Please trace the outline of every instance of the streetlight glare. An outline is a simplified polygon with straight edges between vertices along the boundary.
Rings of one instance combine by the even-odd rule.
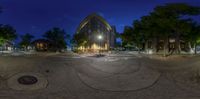
[[[104,37],[101,35],[99,35],[98,38],[100,40]]]

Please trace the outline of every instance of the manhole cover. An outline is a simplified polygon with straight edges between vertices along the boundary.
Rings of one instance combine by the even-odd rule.
[[[31,90],[37,90],[42,89],[47,87],[48,83],[47,79],[46,78],[43,74],[37,73],[26,72],[24,73],[20,73],[16,74],[8,79],[7,83],[8,87],[13,89],[16,90],[28,91]]]
[[[30,85],[34,84],[38,82],[38,79],[36,77],[27,75],[25,76],[21,76],[23,77],[18,78],[18,82],[21,84],[26,85]]]

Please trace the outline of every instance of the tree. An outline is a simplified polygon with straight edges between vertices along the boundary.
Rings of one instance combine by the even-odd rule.
[[[66,45],[66,39],[70,38],[69,37],[69,35],[62,29],[56,27],[46,32],[43,36],[44,37],[48,40],[50,41],[51,45],[51,49],[54,51],[61,51],[61,50],[66,48],[67,46],[66,47],[67,43]]]
[[[189,25],[184,28],[185,29],[189,32],[185,33],[184,38],[188,43],[190,51],[194,51],[196,55],[197,51],[197,48],[196,48],[198,44],[199,46],[200,42],[200,24],[199,26],[196,22],[190,21],[186,24]]]
[[[123,41],[122,45],[124,46],[129,45],[133,45],[134,37],[135,37],[133,32],[133,28],[129,26],[125,26],[123,33],[124,34],[121,34],[122,41]]]
[[[1,46],[5,43],[9,41],[11,41],[15,39],[16,39],[17,36],[16,31],[14,28],[9,25],[0,25],[0,46]]]
[[[176,36],[176,40],[175,49],[177,53],[180,53],[181,50],[180,45],[180,38],[182,34],[183,36],[185,32],[187,32],[188,31],[184,31],[185,26],[184,26],[187,19],[188,21],[189,17],[189,16],[198,15],[200,14],[200,7],[197,7],[193,6],[183,3],[169,3],[171,4],[167,4],[164,6],[159,6],[154,9],[154,12],[151,13],[151,16],[154,16],[156,19],[158,26],[161,26],[163,30],[168,31],[167,33],[169,34],[174,33],[172,34]],[[183,16],[184,17],[187,16],[187,18],[183,20]]]
[[[78,33],[74,34],[74,35],[73,39],[75,44],[79,47],[81,46],[85,47],[90,43],[88,42],[89,40],[88,36],[84,33]]]
[[[22,35],[20,36],[21,38],[20,46],[26,49],[27,51],[28,47],[29,45],[30,47],[33,37],[34,39],[34,36],[28,33],[24,34],[26,35]]]
[[[153,12],[146,16],[143,16],[140,20],[134,21],[133,25],[133,29],[132,34],[124,32],[123,35],[125,35],[123,39],[125,40],[127,39],[128,41],[137,42],[137,44],[141,44],[141,43],[145,42],[145,48],[148,48],[148,43],[149,41],[154,42],[158,41],[158,38],[163,40],[164,41],[163,48],[164,48],[163,55],[166,56],[166,54],[168,51],[168,45],[169,36],[172,35],[176,37],[176,49],[180,54],[180,36],[183,35],[188,32],[187,28],[189,28],[189,25],[186,24],[189,19],[189,16],[196,15],[200,14],[200,7],[191,6],[187,4],[181,3],[173,3],[171,4],[167,4],[163,6],[158,6],[154,8]],[[153,43],[153,49],[158,49],[155,47],[157,47],[156,43]],[[133,36],[134,35],[135,35],[137,36]]]

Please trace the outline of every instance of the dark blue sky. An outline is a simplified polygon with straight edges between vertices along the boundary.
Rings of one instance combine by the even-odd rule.
[[[116,26],[118,32],[122,32],[125,25],[131,25],[133,21],[140,18],[141,16],[146,15],[157,5],[161,5],[166,3],[177,2],[184,2],[196,6],[200,6],[200,0],[0,0],[0,4],[4,9],[3,13],[0,14],[0,24],[9,24],[15,27],[19,34],[30,33],[38,37],[44,33],[44,32],[53,27],[60,27],[65,29],[67,33],[73,34],[81,21],[88,15],[92,13],[96,12],[100,14],[112,25]],[[200,21],[200,15],[194,18]]]

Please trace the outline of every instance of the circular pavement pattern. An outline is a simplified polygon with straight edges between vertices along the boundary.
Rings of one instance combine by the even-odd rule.
[[[21,73],[17,74],[8,79],[8,87],[9,87],[15,90],[25,90],[23,91],[31,90],[35,90],[42,89],[47,87],[48,83],[47,79],[41,74],[39,73]]]
[[[98,70],[102,72],[113,74],[122,73],[133,73],[139,71],[140,67],[140,62],[137,62],[140,60],[136,59],[135,59],[124,57],[117,58],[113,57],[108,57],[106,58],[98,59],[90,63],[90,67],[91,66]],[[130,59],[132,60],[130,63]]]
[[[196,93],[198,93],[199,95],[200,91],[200,73],[199,62],[197,61],[193,61],[195,62],[191,62],[185,63],[186,67],[187,65],[188,67],[184,69],[179,69],[181,70],[171,73],[167,74],[168,78],[171,78],[174,82],[180,89]],[[182,66],[184,66],[183,64]]]
[[[200,72],[193,70],[189,70],[191,71],[185,71],[179,72],[169,75],[168,74],[169,78],[171,75],[171,77],[177,86],[184,90],[193,91],[198,92],[199,94],[200,86]]]
[[[133,61],[129,63],[127,62],[129,61],[121,63],[118,60],[115,64],[114,62],[110,63],[101,61],[101,63],[97,62],[98,61],[93,62],[92,66],[86,65],[88,66],[83,68],[88,68],[84,71],[77,71],[77,73],[81,81],[87,85],[93,88],[101,90],[116,91],[131,91],[148,88],[149,87],[156,83],[160,76],[160,73],[142,66],[137,62],[139,61],[132,62],[135,60],[131,60]],[[97,69],[92,69],[92,67],[95,68]],[[96,64],[96,65],[94,64],[95,62]],[[110,76],[105,76],[108,75]]]

